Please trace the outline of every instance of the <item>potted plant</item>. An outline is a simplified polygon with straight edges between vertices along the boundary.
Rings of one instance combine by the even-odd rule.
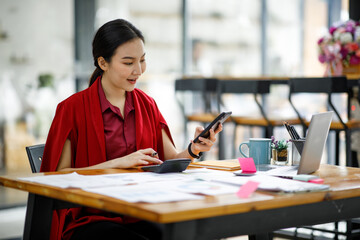
[[[288,162],[288,153],[287,148],[288,150],[288,144],[289,140],[281,139],[283,140],[276,140],[274,136],[271,137],[271,141],[272,157],[275,164],[284,165]]]

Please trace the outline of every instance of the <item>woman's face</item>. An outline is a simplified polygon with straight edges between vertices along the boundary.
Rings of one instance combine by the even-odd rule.
[[[110,61],[106,63],[102,79],[106,82],[105,84],[111,87],[118,88],[122,89],[126,91],[130,91],[134,90],[137,79],[145,72],[146,68],[145,56],[144,43],[140,38],[136,38],[119,46],[116,50]]]

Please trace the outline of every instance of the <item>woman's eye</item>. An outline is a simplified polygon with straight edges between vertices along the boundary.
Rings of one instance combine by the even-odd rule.
[[[127,65],[132,65],[134,63],[130,63],[129,64],[128,62],[123,64]]]
[[[142,63],[146,61],[147,60],[143,59],[139,61]]]

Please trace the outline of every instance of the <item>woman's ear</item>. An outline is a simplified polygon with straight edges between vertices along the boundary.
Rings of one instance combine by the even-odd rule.
[[[99,67],[104,71],[106,71],[108,67],[108,63],[106,61],[103,57],[100,57],[97,59]]]

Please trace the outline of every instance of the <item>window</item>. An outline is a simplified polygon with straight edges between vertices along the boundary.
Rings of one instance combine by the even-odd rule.
[[[235,75],[239,76],[254,75],[259,75],[261,68],[261,41],[260,0],[246,0],[242,1],[232,0],[224,0],[220,1],[214,0],[188,0],[189,8],[189,36],[191,57],[187,74],[211,76],[214,75]]]

